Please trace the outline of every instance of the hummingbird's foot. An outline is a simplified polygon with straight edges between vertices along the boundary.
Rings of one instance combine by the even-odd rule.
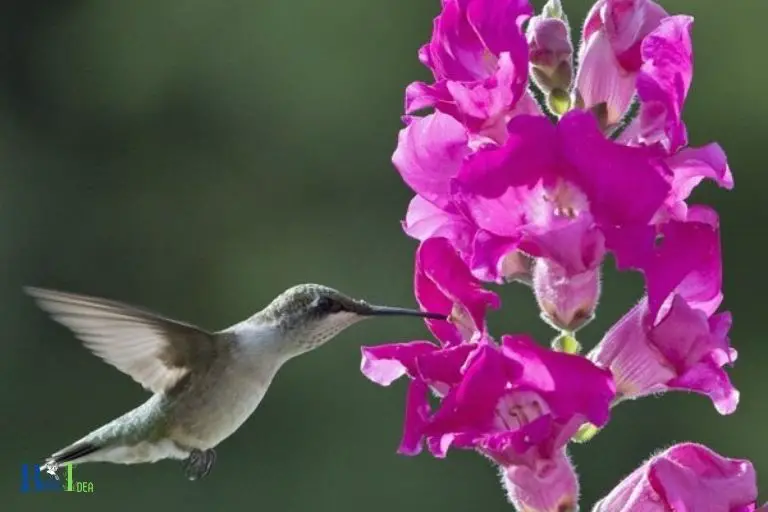
[[[212,469],[216,459],[216,453],[212,448],[204,451],[195,449],[190,452],[189,456],[184,462],[184,466],[185,476],[190,480],[198,480],[208,475]]]

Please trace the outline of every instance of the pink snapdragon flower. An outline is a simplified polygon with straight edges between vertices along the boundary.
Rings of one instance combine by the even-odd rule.
[[[610,228],[615,238],[623,235],[616,227],[647,226],[668,197],[670,186],[663,167],[649,148],[629,147],[608,140],[602,135],[593,114],[581,111],[571,111],[555,126],[547,118],[536,116],[518,116],[508,123],[509,138],[502,147],[484,147],[468,156],[454,178],[453,201],[485,234],[486,243],[473,245],[473,261],[487,261],[488,277],[500,283],[504,278],[504,264],[508,255],[521,252],[546,262],[534,265],[534,291],[545,315],[559,327],[571,329],[591,315],[599,295],[599,268],[605,253],[605,230]],[[619,250],[636,247],[615,241],[614,246]]]
[[[665,512],[672,510],[679,512],[751,512],[755,510],[757,495],[756,475],[752,464],[749,460],[727,458],[702,445],[693,443],[682,443],[673,446],[654,456],[638,468],[594,506],[593,512]]]
[[[480,134],[499,141],[503,140],[505,121],[517,112],[532,113],[540,110],[527,91],[528,69],[528,47],[522,26],[534,12],[527,0],[443,0],[441,13],[435,19],[431,41],[419,50],[419,60],[432,70],[435,82],[430,85],[423,82],[414,82],[406,88],[406,114],[432,106],[456,118],[474,134]]]
[[[501,467],[504,483],[511,501],[521,510],[554,511],[577,503],[578,481],[564,449],[570,438],[585,421],[604,426],[609,417],[609,407],[615,392],[610,374],[581,357],[555,352],[540,346],[526,336],[503,336],[501,346],[484,342],[471,354],[464,366],[461,381],[445,395],[438,410],[422,429],[430,450],[436,457],[444,457],[450,448],[473,449],[487,456]]]
[[[729,340],[730,312],[717,312],[723,299],[719,218],[713,209],[687,203],[692,191],[705,177],[728,189],[734,185],[724,152],[717,144],[690,148],[682,113],[693,74],[692,17],[670,15],[654,0],[597,0],[584,23],[575,84],[569,22],[558,0],[549,0],[538,17],[526,0],[442,0],[430,42],[419,50],[419,60],[433,71],[433,83],[415,82],[407,87],[404,122],[392,160],[404,181],[415,192],[402,225],[406,234],[420,241],[415,258],[414,291],[421,308],[447,315],[446,321],[425,320],[437,342],[423,340],[362,347],[361,372],[382,387],[406,376],[408,384],[399,454],[416,455],[425,448],[440,459],[452,448],[477,451],[499,467],[508,498],[518,511],[559,512],[578,509],[579,481],[566,448],[582,426],[605,427],[613,404],[674,389],[707,395],[721,414],[731,414],[740,399],[725,370],[738,357]],[[595,512],[652,512],[656,510],[756,512],[755,472],[747,461],[724,458],[703,446],[685,442],[654,456],[596,505]],[[593,317],[600,297],[602,261],[610,251],[619,269],[643,272],[646,294],[604,337],[586,357],[570,353],[580,350],[574,333]],[[483,282],[503,283],[515,278],[531,285],[543,319],[562,332],[550,350],[523,335],[503,336],[498,344],[488,332],[486,313],[501,306],[499,296],[483,287]],[[556,122],[544,115],[527,90],[529,77],[538,83]],[[620,132],[607,133],[617,127],[636,96],[640,115]],[[424,117],[412,116],[424,107],[436,109]]]
[[[608,420],[610,404],[616,392],[610,373],[597,367],[583,357],[555,352],[540,346],[526,336],[504,336],[500,346],[487,337],[478,341],[444,348],[422,341],[363,348],[362,372],[373,381],[385,386],[406,374],[411,380],[408,391],[403,433],[398,453],[414,455],[420,452],[424,440],[434,456],[445,457],[450,447],[476,450],[500,465],[505,486],[511,502],[525,510],[556,511],[562,506],[576,504],[578,496],[578,480],[564,450],[570,438],[585,421],[602,427]],[[430,391],[441,399],[440,407],[433,413],[426,399]]]
[[[711,143],[701,147],[688,147],[687,131],[681,115],[693,75],[693,53],[691,37],[693,18],[689,16],[671,16],[661,21],[659,26],[643,40],[641,51],[642,64],[637,79],[637,91],[640,102],[639,114],[618,140],[629,145],[657,147],[661,156],[668,167],[672,191],[660,216],[670,218],[685,218],[687,208],[685,201],[697,185],[705,178],[713,180],[723,188],[732,189],[734,184],[724,151],[717,143]]]
[[[663,8],[651,0],[598,0],[588,14],[582,33],[578,62],[579,67],[576,79],[576,90],[584,108],[588,109],[605,102],[607,110],[606,125],[613,125],[619,122],[629,107],[635,92],[635,81],[641,65],[640,48],[643,40],[667,15]]]
[[[701,206],[690,208],[688,221],[670,221],[663,226],[660,242],[650,250],[626,251],[634,257],[630,260],[618,258],[619,269],[638,268],[645,274],[649,294],[611,328],[589,356],[599,365],[612,371],[620,398],[631,399],[669,390],[686,390],[709,396],[720,414],[731,414],[738,405],[739,393],[732,385],[723,367],[736,361],[737,353],[729,344],[728,333],[732,322],[730,312],[714,314],[722,300],[721,281],[721,261],[718,222],[714,211]],[[644,246],[642,239],[658,236],[650,229],[643,233],[638,231],[632,241]]]

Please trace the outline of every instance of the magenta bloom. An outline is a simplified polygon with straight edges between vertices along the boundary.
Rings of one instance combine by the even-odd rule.
[[[465,364],[461,379],[444,397],[440,407],[424,427],[424,435],[430,450],[435,456],[444,457],[450,447],[477,450],[502,466],[509,497],[523,502],[514,503],[522,510],[559,510],[557,506],[574,503],[579,492],[575,475],[563,451],[570,438],[586,420],[600,426],[608,422],[610,405],[615,393],[610,373],[600,369],[584,358],[545,349],[525,336],[503,336],[501,347],[491,343],[480,344]]]
[[[421,243],[417,251],[416,258],[414,288],[416,297],[420,305],[427,310],[447,314],[451,322],[439,320],[426,320],[427,325],[437,339],[447,345],[457,344],[467,341],[479,339],[486,331],[485,315],[488,308],[498,309],[501,304],[498,295],[482,288],[480,282],[472,276],[465,263],[460,259],[455,250],[445,238],[431,238]]]
[[[563,450],[570,438],[586,420],[602,427],[608,420],[609,406],[615,394],[615,389],[609,372],[598,368],[586,359],[545,349],[524,336],[504,336],[501,347],[486,337],[475,343],[467,343],[445,348],[424,341],[364,347],[361,370],[369,379],[385,387],[406,374],[410,378],[402,440],[398,453],[412,455],[420,453],[424,439],[433,455],[444,457],[449,447],[476,449],[502,466],[507,491],[513,502],[526,504],[532,510],[555,510],[558,504],[575,502],[578,491],[576,476]],[[433,413],[427,399],[430,391],[443,400],[439,409]]]
[[[444,457],[451,446],[458,448],[477,448],[499,464],[508,465],[530,462],[541,455],[550,455],[553,446],[562,447],[585,420],[602,427],[608,420],[610,404],[616,393],[610,373],[599,368],[583,357],[556,352],[540,346],[526,336],[503,336],[501,347],[491,343],[479,344],[464,369],[460,383],[449,392],[425,431],[430,450],[435,456]]]
[[[435,79],[432,85],[414,81],[406,90],[406,112],[411,113],[427,107],[433,107],[454,117],[461,122],[473,133],[483,134],[501,141],[505,122],[517,108],[527,113],[537,112],[538,108],[531,98],[520,101],[527,94],[528,64],[528,46],[521,26],[534,13],[527,0],[443,0],[441,13],[435,19],[431,41],[419,50],[419,60],[431,69]]]
[[[693,20],[690,16],[671,16],[662,21],[659,27],[647,36],[642,43],[642,64],[637,80],[637,90],[640,101],[640,114],[621,137],[622,142],[632,145],[658,146],[665,163],[669,167],[672,192],[668,199],[665,212],[667,217],[681,219],[685,217],[687,209],[685,201],[696,186],[705,178],[714,180],[718,185],[727,189],[733,188],[733,180],[724,152],[718,144],[712,143],[699,148],[688,147],[687,131],[681,116],[685,100],[692,80],[693,70],[693,54],[691,36]]]
[[[594,116],[586,112],[572,111],[565,115],[556,126],[543,117],[519,116],[509,123],[509,140],[501,148],[484,148],[469,157],[458,173],[455,198],[478,227],[498,237],[516,241],[531,256],[551,258],[572,273],[595,267],[602,259],[601,226],[647,225],[666,199],[670,188],[660,168],[654,163],[653,152],[643,148],[628,147],[608,141],[600,132]]]
[[[566,329],[574,329],[591,315],[599,297],[599,268],[605,253],[605,229],[610,229],[615,239],[627,232],[616,227],[647,226],[669,195],[670,184],[652,149],[629,147],[607,140],[600,131],[594,116],[587,112],[574,111],[567,114],[554,126],[546,118],[535,116],[518,116],[508,123],[509,137],[504,146],[483,148],[468,157],[456,176],[454,201],[484,233],[486,244],[473,246],[473,262],[486,261],[487,275],[497,281],[503,281],[503,266],[508,255],[519,251],[547,262],[534,265],[534,290],[544,313],[553,324]],[[614,240],[613,250],[640,249]],[[649,249],[654,241],[648,240]]]
[[[635,81],[641,65],[640,48],[643,40],[667,15],[663,8],[651,0],[597,0],[588,15],[583,29],[580,48],[579,65],[576,81],[577,91],[587,109],[602,103],[606,103],[608,115],[606,122],[611,125],[619,122],[630,105],[635,89]]]
[[[404,122],[392,160],[404,181],[415,192],[402,225],[406,234],[420,241],[415,257],[414,291],[421,308],[447,315],[446,321],[425,320],[437,342],[417,341],[362,347],[361,372],[382,387],[407,376],[408,386],[399,454],[416,455],[425,447],[436,457],[444,459],[451,448],[477,451],[499,466],[507,496],[516,509],[531,512],[561,512],[578,508],[579,482],[566,447],[582,426],[605,427],[613,404],[674,389],[707,395],[721,414],[731,414],[740,399],[725,370],[738,357],[729,340],[731,313],[718,311],[723,298],[719,218],[713,209],[687,203],[694,188],[706,177],[729,189],[734,184],[723,150],[716,144],[690,148],[682,113],[693,75],[692,17],[670,15],[654,0],[597,0],[584,23],[575,86],[570,28],[560,1],[550,0],[537,17],[527,0],[442,0],[430,42],[419,50],[419,59],[433,72],[433,83],[414,82],[407,87]],[[752,512],[757,508],[754,472],[749,462],[725,458],[700,445],[684,443],[653,457],[596,505],[595,511],[635,512],[713,510]],[[600,298],[602,261],[610,251],[619,269],[643,272],[646,292],[641,301],[611,328],[587,357],[566,353],[578,344],[571,335],[593,317]],[[561,332],[559,351],[539,346],[525,335],[503,336],[499,344],[489,334],[485,315],[500,306],[499,295],[483,288],[483,282],[503,283],[514,279],[530,284],[544,320]],[[543,92],[556,123],[542,113],[527,90],[530,76]],[[607,135],[623,117],[636,96],[640,115],[617,137]],[[413,117],[414,111],[434,107],[431,115]]]
[[[691,218],[687,222],[671,221],[664,225],[660,242],[652,251],[636,251],[634,261],[618,260],[619,268],[633,267],[641,269],[646,276],[648,295],[610,329],[589,357],[600,366],[611,369],[620,397],[631,399],[672,389],[693,391],[710,397],[721,414],[730,414],[737,408],[739,393],[732,385],[723,367],[736,361],[737,353],[729,344],[728,334],[731,324],[731,315],[726,312],[714,315],[722,299],[719,234],[716,213],[701,206],[691,209]],[[656,236],[650,232],[645,235],[638,234],[639,244],[644,236]]]
[[[756,475],[752,464],[748,460],[727,458],[702,445],[693,443],[682,443],[673,446],[651,458],[626,478],[593,508],[593,512],[666,512],[672,510],[680,512],[714,511],[733,512],[754,512],[757,495]]]

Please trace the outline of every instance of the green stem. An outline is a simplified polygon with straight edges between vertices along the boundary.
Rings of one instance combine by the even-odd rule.
[[[640,110],[639,106],[639,102],[635,96],[627,112],[619,123],[617,127],[612,131],[609,137],[612,140],[616,140],[626,129],[631,123],[638,115]]]
[[[559,118],[551,112],[547,103],[547,99],[545,95],[538,86],[537,87],[532,79],[530,82],[529,89],[533,97],[538,104],[541,110],[552,122],[556,124]]]
[[[579,354],[581,351],[581,346],[574,334],[574,333],[563,331],[552,343],[553,348],[554,350],[570,354]]]
[[[585,423],[578,429],[577,433],[573,436],[572,441],[581,444],[590,441],[593,437],[599,433],[600,429],[594,425],[590,423]]]

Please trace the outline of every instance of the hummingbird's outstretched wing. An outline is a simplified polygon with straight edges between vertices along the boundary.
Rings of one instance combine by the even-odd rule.
[[[104,360],[130,376],[148,390],[158,392],[169,389],[191,370],[212,360],[219,349],[217,337],[194,326],[165,318],[146,310],[112,300],[25,286],[25,291],[34,298],[40,308],[49,313],[53,319],[67,327],[93,352]]]

